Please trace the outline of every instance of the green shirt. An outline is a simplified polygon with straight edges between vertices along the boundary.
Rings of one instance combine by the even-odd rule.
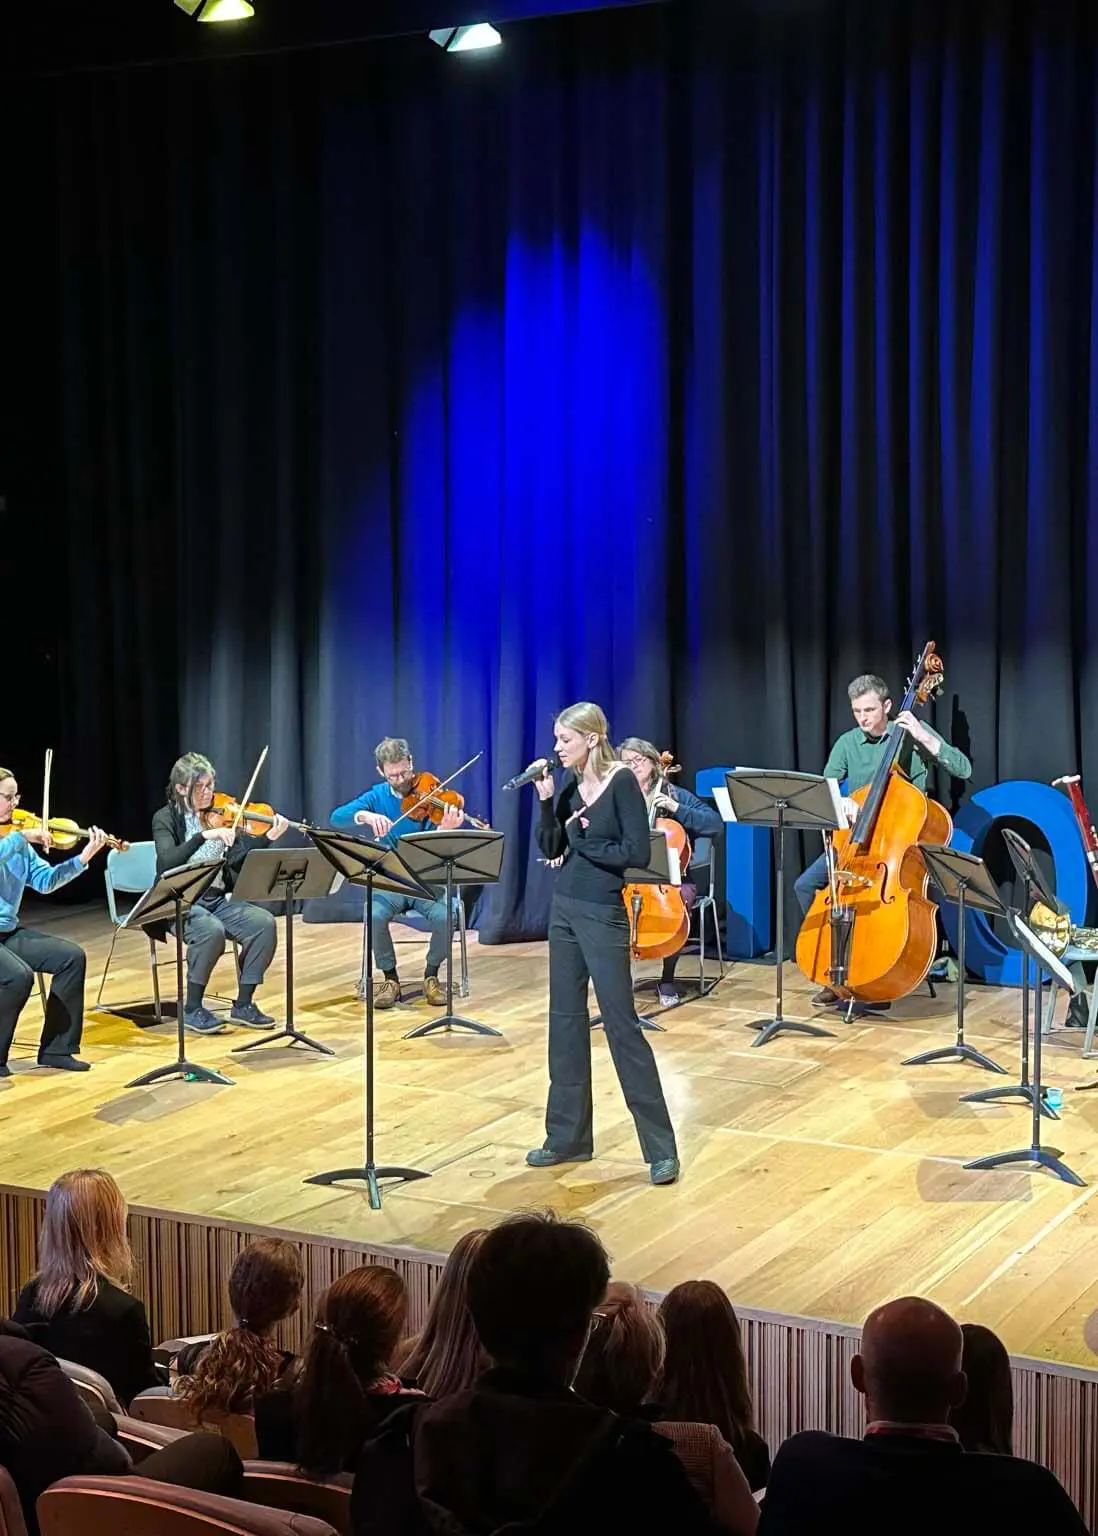
[[[848,781],[847,792],[852,793],[870,783],[889,735],[873,738],[856,726],[838,738],[834,744],[824,769],[825,777]],[[966,780],[972,776],[972,765],[967,756],[938,736],[941,746],[940,755],[935,759],[920,746],[906,731],[899,755],[899,764],[915,786],[925,791],[929,766],[936,764],[951,777]]]

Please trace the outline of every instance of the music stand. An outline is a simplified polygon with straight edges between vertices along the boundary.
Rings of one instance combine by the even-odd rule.
[[[1005,918],[1007,910],[984,862],[979,858],[944,845],[920,845],[920,851],[931,879],[940,890],[943,901],[956,902],[958,909],[956,1036],[953,1045],[922,1052],[904,1060],[901,1065],[919,1065],[948,1060],[963,1061],[1006,1076],[1006,1070],[989,1057],[966,1042],[964,1038],[966,914],[968,907]]]
[[[649,861],[646,865],[627,869],[623,875],[623,884],[672,884],[668,845],[665,831],[661,829],[650,829]],[[649,1016],[637,1012],[636,1017],[641,1028],[656,1032],[666,1032],[665,1026]],[[603,1023],[601,1013],[591,1017],[590,1026],[593,1030]]]
[[[404,1038],[426,1037],[439,1030],[449,1032],[459,1027],[482,1036],[500,1036],[500,1031],[486,1024],[453,1013],[453,909],[455,888],[499,881],[504,847],[504,834],[494,830],[458,829],[406,834],[400,838],[400,856],[411,876],[423,886],[444,886],[446,909],[446,1001],[444,1013],[409,1030]]]
[[[774,830],[777,883],[776,908],[776,962],[775,1007],[772,1018],[756,1020],[746,1027],[759,1030],[751,1046],[762,1047],[784,1031],[819,1037],[832,1037],[833,1032],[805,1022],[787,1020],[783,1014],[784,919],[785,886],[784,863],[784,835],[786,830],[832,831],[845,824],[837,783],[822,776],[788,771],[742,769],[725,775],[730,804],[737,822],[745,825],[768,826]]]
[[[1041,1000],[1043,970],[1047,970],[1069,994],[1074,995],[1075,985],[1069,971],[1032,931],[1017,912],[1007,913],[1007,919],[1013,934],[1023,951],[1024,963],[1028,966],[1031,957],[1036,963],[1033,1056],[1033,1080],[1030,1101],[1032,1106],[1031,1127],[1031,1141],[1028,1147],[978,1158],[963,1165],[969,1169],[991,1169],[1017,1164],[1034,1164],[1052,1172],[1064,1181],[1078,1187],[1085,1187],[1085,1181],[1063,1162],[1061,1149],[1041,1147],[1041,1108],[1044,1092],[1041,1081],[1041,1057],[1042,1035]]]
[[[175,928],[177,992],[176,1010],[177,1024],[177,1057],[174,1063],[153,1069],[128,1082],[127,1087],[146,1086],[177,1075],[185,1080],[232,1085],[232,1080],[220,1072],[187,1061],[185,1036],[184,915],[211,885],[222,867],[222,860],[182,866],[165,872],[139,900],[129,914],[128,925],[147,929],[167,923]]]
[[[278,900],[284,901],[286,974],[285,979],[285,1023],[282,1029],[233,1048],[233,1054],[241,1054],[285,1039],[291,1047],[299,1043],[321,1054],[334,1055],[333,1049],[297,1030],[294,1021],[294,963],[293,930],[294,902],[326,897],[342,882],[342,876],[332,868],[330,861],[316,848],[270,848],[250,850],[241,866],[233,891],[233,900],[256,902]]]
[[[372,941],[372,896],[375,889],[413,897],[429,897],[430,893],[412,877],[397,852],[353,835],[312,828],[308,834],[317,848],[334,868],[350,883],[366,887],[367,960],[366,977],[363,1105],[364,1135],[364,1156],[362,1165],[314,1174],[306,1178],[304,1182],[326,1186],[353,1179],[366,1182],[371,1209],[381,1209],[380,1179],[393,1178],[406,1182],[430,1177],[426,1171],[391,1165],[376,1166],[374,1160],[374,1019]]]
[[[992,1102],[1005,1098],[1017,1097],[1030,1104],[1035,1100],[1034,1086],[1030,1079],[1029,1021],[1030,1015],[1030,973],[1031,957],[1023,947],[1020,1040],[1020,1074],[1017,1084],[999,1086],[962,1095],[961,1102]],[[1034,892],[1055,912],[1059,904],[1033,857],[1030,845],[1012,829],[1003,827],[1002,834],[1017,875],[1022,883],[1024,912],[1028,915],[1034,903]],[[1044,1089],[1035,1097],[1042,1115],[1051,1119],[1060,1119],[1059,1114],[1049,1103]],[[1041,1028],[1039,997],[1037,1029]],[[1039,993],[1041,978],[1038,969],[1037,981]]]

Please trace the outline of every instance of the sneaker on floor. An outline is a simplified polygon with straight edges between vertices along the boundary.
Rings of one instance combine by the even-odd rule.
[[[230,1017],[233,1022],[238,1022],[246,1027],[265,1030],[269,1029],[274,1025],[275,1021],[273,1017],[261,1011],[254,1002],[243,1003],[235,1002],[232,1007]]]
[[[425,976],[423,990],[425,999],[428,1004],[435,1007],[446,1006],[446,989],[436,974],[435,976]]]
[[[662,1007],[673,1007],[681,1001],[680,995],[675,984],[672,980],[660,980],[657,984],[657,996]]]
[[[379,983],[375,983],[374,992],[374,1008],[380,1010],[391,1008],[401,1000],[401,988],[398,980],[385,979]]]
[[[194,1009],[184,1010],[184,1023],[186,1028],[194,1032],[202,1034],[224,1033],[226,1027],[223,1021],[218,1018],[202,1005]]]
[[[834,990],[825,987],[812,997],[811,1006],[819,1008],[826,1008],[841,1004],[843,1000]]]
[[[6,1061],[0,1061],[0,1079],[12,1076],[10,1067]]]
[[[91,1064],[80,1059],[70,1054],[39,1054],[37,1060],[38,1065],[45,1068],[76,1072],[85,1072],[91,1069]]]

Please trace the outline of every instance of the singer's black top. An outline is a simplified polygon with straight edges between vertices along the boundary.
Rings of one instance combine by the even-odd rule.
[[[545,858],[567,855],[557,878],[557,894],[595,903],[621,906],[624,870],[648,864],[650,845],[648,816],[644,797],[633,774],[625,768],[614,772],[611,781],[589,808],[583,811],[589,825],[585,830],[579,818],[568,820],[583,804],[575,774],[569,773],[556,800],[541,800],[537,839]]]

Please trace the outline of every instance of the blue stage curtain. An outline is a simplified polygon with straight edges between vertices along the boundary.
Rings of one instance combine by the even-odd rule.
[[[844,684],[857,671],[882,671],[898,694],[914,653],[934,637],[948,668],[934,723],[974,757],[977,784],[1097,768],[1095,586],[1098,575],[1096,48],[1092,8],[931,0],[782,4],[697,0],[677,6],[527,24],[489,59],[449,58],[421,40],[29,82],[5,106],[21,123],[19,188],[33,214],[10,258],[23,302],[10,308],[15,356],[55,349],[21,375],[37,393],[6,447],[19,497],[66,551],[55,606],[59,735],[78,800],[138,836],[178,748],[200,748],[238,786],[265,740],[272,746],[264,793],[290,814],[317,818],[373,781],[372,744],[386,733],[408,736],[420,765],[442,775],[480,749],[462,789],[512,840],[503,880],[482,911],[482,935],[495,940],[543,932],[551,885],[532,848],[533,794],[501,795],[499,783],[549,746],[554,711],[582,697],[603,703],[615,731],[671,745],[690,770],[718,761],[820,768],[832,737],[849,724]],[[14,609],[25,627],[43,619],[26,594]],[[55,729],[48,700],[31,734]]]

